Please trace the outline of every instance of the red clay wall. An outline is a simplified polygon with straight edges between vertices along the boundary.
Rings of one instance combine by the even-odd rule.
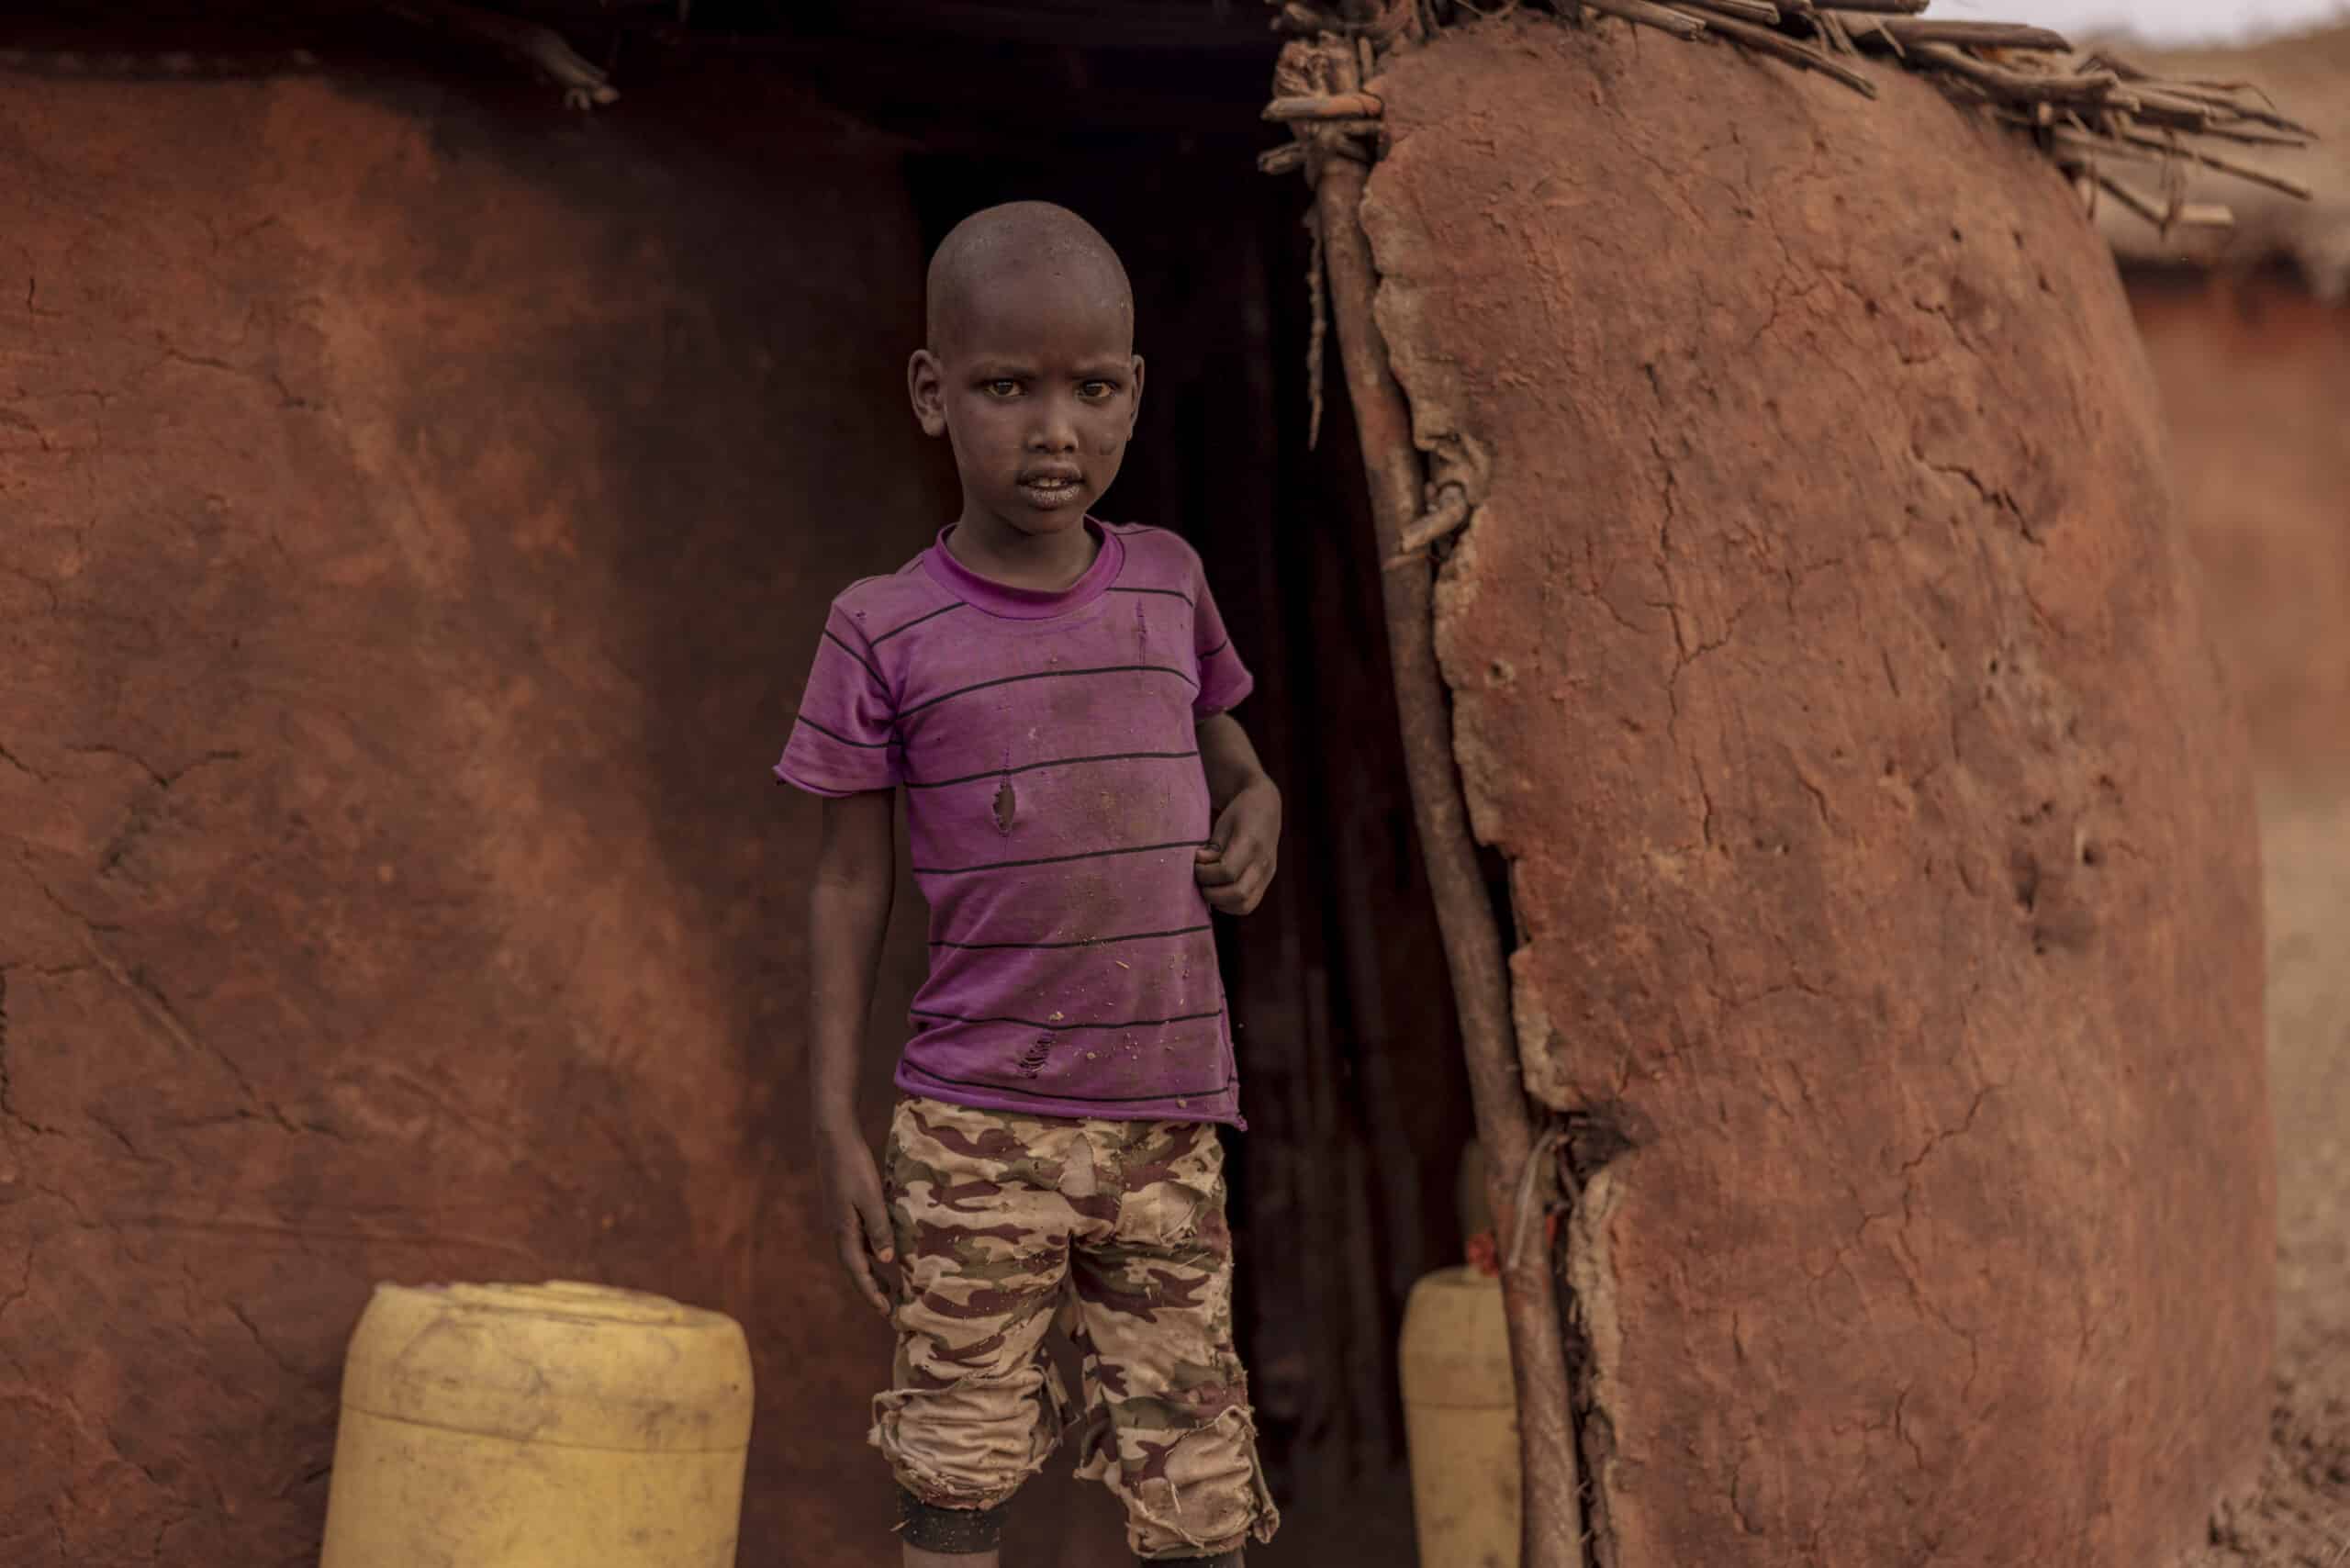
[[[1583,1428],[1602,1568],[1939,1564],[2152,1568],[2200,1537],[2213,1502],[2257,1467],[2267,1410],[2275,1190],[2262,1051],[2260,906],[2247,741],[2217,678],[2165,475],[2154,393],[2109,258],[2044,160],[1910,76],[1881,69],[1878,102],[1726,49],[1521,17],[1404,56],[1380,84],[1394,149],[1371,175],[1365,212],[1383,280],[1378,308],[1424,444],[1489,456],[1493,483],[1441,577],[1438,632],[1474,825],[1511,860],[1514,999],[1530,1091],[1574,1119],[1584,1184],[1566,1249],[1584,1343]]]
[[[2204,283],[2141,275],[2129,291],[2164,404],[2181,510],[2235,684],[2245,696],[2255,746],[2264,767],[2311,778],[2337,778],[2350,768],[2350,309],[2321,304],[2297,285],[2270,277]]]
[[[897,355],[917,324],[919,247],[889,164],[765,100],[773,142],[716,148],[639,99],[631,117],[566,118],[537,89],[499,101],[406,83],[74,83],[8,76],[0,102],[0,1561],[25,1567],[313,1561],[344,1340],[375,1279],[595,1277],[735,1312],[751,1330],[762,1389],[745,1539],[757,1561],[840,1564],[887,1551],[887,1476],[858,1443],[887,1338],[836,1283],[800,1160],[800,896],[814,815],[767,779],[831,592],[917,546],[937,497],[908,453]],[[879,1017],[901,1004],[920,932],[901,921]]]

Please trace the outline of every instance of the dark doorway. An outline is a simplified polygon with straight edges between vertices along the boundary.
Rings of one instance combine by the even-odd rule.
[[[905,163],[926,244],[971,210],[1005,199],[1054,199],[1087,215],[1125,257],[1136,289],[1140,347],[1149,369],[1142,427],[1106,512],[1176,529],[1197,547],[1259,686],[1241,713],[1288,801],[1282,873],[1265,909],[1225,931],[1223,960],[1238,1034],[1248,1133],[1235,1139],[1233,1215],[1241,1260],[1239,1323],[1276,1494],[1305,1529],[1319,1535],[1338,1518],[1399,1540],[1409,1533],[1393,1349],[1405,1294],[1418,1274],[1461,1256],[1454,1173],[1472,1129],[1440,948],[1424,885],[1394,726],[1374,554],[1353,431],[1333,367],[1319,441],[1309,449],[1309,240],[1300,223],[1304,187],[1255,174],[1251,125],[1213,135],[1141,139],[1106,151],[1039,144],[983,153],[915,152]]]

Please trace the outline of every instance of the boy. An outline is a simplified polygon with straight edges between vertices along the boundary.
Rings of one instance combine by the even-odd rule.
[[[903,1562],[994,1568],[1002,1504],[1051,1454],[1072,1412],[1042,1341],[1058,1316],[1082,1350],[1087,1416],[1079,1474],[1103,1480],[1127,1508],[1129,1541],[1139,1561],[1233,1565],[1275,1529],[1230,1323],[1231,1259],[1216,1124],[1237,1125],[1237,1074],[1208,913],[1253,911],[1274,870],[1281,800],[1230,710],[1250,690],[1192,551],[1171,533],[1099,523],[1087,510],[1116,476],[1144,385],[1126,273],[1100,234],[1065,208],[1024,202],[977,213],[947,236],[929,269],[928,347],[912,355],[908,386],[921,428],[951,442],[964,493],[960,518],[901,571],[855,584],[835,600],[778,776],[825,799],[822,850],[811,893],[811,1021],[816,1138],[844,1266],[899,1333],[892,1389],[878,1397],[873,1434],[901,1486]],[[892,790],[905,790],[914,875],[931,907],[931,963],[894,1081],[902,1094],[879,1170],[856,1128],[852,1085],[893,881]]]

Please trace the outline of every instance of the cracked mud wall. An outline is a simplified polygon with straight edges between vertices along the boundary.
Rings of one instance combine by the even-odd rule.
[[[2202,633],[2150,382],[2111,264],[2058,176],[2026,148],[1889,70],[1879,103],[1712,46],[1528,19],[1461,31],[1392,62],[1380,87],[1394,140],[1364,209],[1383,281],[1378,309],[1424,445],[1489,456],[1492,487],[1442,576],[1438,629],[1475,830],[1511,861],[1518,1031],[1534,1094],[1630,1134],[1570,1230],[1569,1264],[1591,1350],[1583,1433],[1601,1506],[1596,1558],[1612,1568],[1830,1562],[2155,1565],[2199,1537],[2208,1509],[2258,1463],[2272,1325],[2273,1178],[2261,1048],[2261,917],[2246,739]]]
[[[628,118],[565,118],[543,91],[342,80],[142,83],[0,78],[0,1559],[17,1566],[314,1561],[345,1339],[375,1279],[589,1277],[676,1294],[736,1313],[750,1331],[762,1387],[744,1540],[769,1561],[841,1562],[889,1528],[888,1477],[856,1445],[886,1338],[837,1282],[800,1158],[800,902],[815,817],[766,779],[832,591],[912,553],[937,498],[907,454],[894,343],[918,327],[919,242],[887,158],[765,95],[768,139],[721,142],[647,99]],[[919,927],[901,925],[878,1014],[887,1019],[920,967]]]

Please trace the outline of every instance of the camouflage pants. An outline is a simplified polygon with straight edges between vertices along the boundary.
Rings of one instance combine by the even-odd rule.
[[[877,1398],[873,1437],[905,1490],[932,1506],[981,1509],[1000,1505],[1045,1462],[1073,1423],[1066,1391],[1044,1348],[1057,1319],[1081,1350],[1086,1409],[1078,1475],[1103,1481],[1126,1506],[1131,1547],[1143,1559],[1212,1555],[1270,1537],[1279,1521],[1259,1466],[1245,1374],[1231,1343],[1231,1243],[1225,1219],[1221,1147],[1211,1125],[1035,1118],[908,1098],[896,1110],[884,1169],[901,1268],[894,1388]]]

